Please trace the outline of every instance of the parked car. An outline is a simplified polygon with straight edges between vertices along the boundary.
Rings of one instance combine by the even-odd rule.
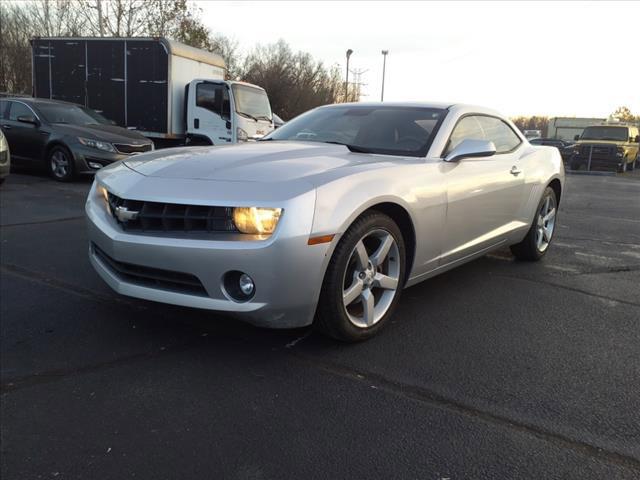
[[[539,145],[552,146],[558,148],[561,154],[563,161],[568,162],[571,158],[574,153],[574,142],[568,142],[563,140],[550,138],[536,138],[528,141],[533,145]]]
[[[44,166],[53,178],[59,181],[70,181],[78,174],[93,173],[104,166],[129,157],[135,154],[153,150],[153,144],[150,140],[135,132],[116,126],[96,111],[70,103],[40,99],[18,97],[0,99],[0,126],[11,148],[13,164]]]
[[[0,184],[2,184],[10,172],[10,153],[8,144],[7,140],[0,129]]]
[[[636,165],[636,158],[639,152],[640,136],[638,126],[621,123],[611,123],[607,124],[597,125],[587,127],[580,136],[575,137],[576,143],[574,147],[574,153],[570,165],[572,170],[577,170],[583,168],[593,170],[605,170],[623,172],[634,169]]]
[[[322,331],[340,340],[355,341],[371,337],[388,322],[404,288],[507,245],[518,259],[534,261],[544,257],[552,240],[564,182],[563,164],[558,150],[534,148],[508,119],[489,109],[463,105],[374,103],[329,105],[312,110],[287,123],[260,142],[235,146],[187,148],[150,152],[99,170],[87,200],[90,260],[97,273],[116,291],[128,296],[234,314],[257,325],[279,328],[302,327],[314,322]]]

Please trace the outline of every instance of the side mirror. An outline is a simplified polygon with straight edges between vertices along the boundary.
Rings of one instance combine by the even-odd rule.
[[[23,116],[18,116],[17,119],[18,122],[26,123],[35,125],[39,125],[39,123],[37,119],[33,116],[27,115]]]
[[[574,137],[574,141],[578,141],[580,139],[580,135],[575,135]]]
[[[631,140],[632,142],[634,141],[636,143],[640,143],[640,135],[636,135],[635,140]]]
[[[492,156],[496,153],[496,148],[493,142],[480,140],[465,139],[450,152],[445,156],[444,161],[449,162],[456,162],[465,158],[472,158]]]

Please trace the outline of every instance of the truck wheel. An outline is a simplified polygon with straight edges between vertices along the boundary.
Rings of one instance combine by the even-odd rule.
[[[627,159],[625,156],[622,160],[622,163],[619,169],[619,172],[622,173],[626,173],[628,167],[627,163]]]
[[[66,147],[60,146],[54,146],[49,152],[47,159],[47,169],[50,175],[56,180],[62,182],[70,182],[74,177],[75,171],[74,160],[72,154]]]

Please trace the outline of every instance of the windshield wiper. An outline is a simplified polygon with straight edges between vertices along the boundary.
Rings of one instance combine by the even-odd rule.
[[[272,119],[264,115],[261,115],[253,118],[266,120],[268,121],[271,121]]]
[[[251,115],[247,113],[238,111],[237,113],[248,118],[250,118],[257,122],[258,120],[257,118],[252,115]]]
[[[332,144],[345,146],[346,147],[352,152],[357,153],[373,153],[371,150],[364,147],[353,145],[335,141],[323,141],[322,143]]]

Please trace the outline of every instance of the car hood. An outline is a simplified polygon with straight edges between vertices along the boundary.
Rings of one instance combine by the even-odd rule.
[[[402,157],[353,153],[343,146],[312,142],[278,142],[261,142],[219,147],[190,147],[162,150],[125,160],[125,164],[130,168],[145,176],[167,178],[250,182],[278,182],[312,177],[335,169],[359,166],[363,168],[370,168],[387,164]]]
[[[114,143],[121,143],[138,145],[149,144],[151,141],[137,132],[113,125],[98,124],[84,125],[58,124],[53,124],[56,131],[69,135],[82,137]]]

